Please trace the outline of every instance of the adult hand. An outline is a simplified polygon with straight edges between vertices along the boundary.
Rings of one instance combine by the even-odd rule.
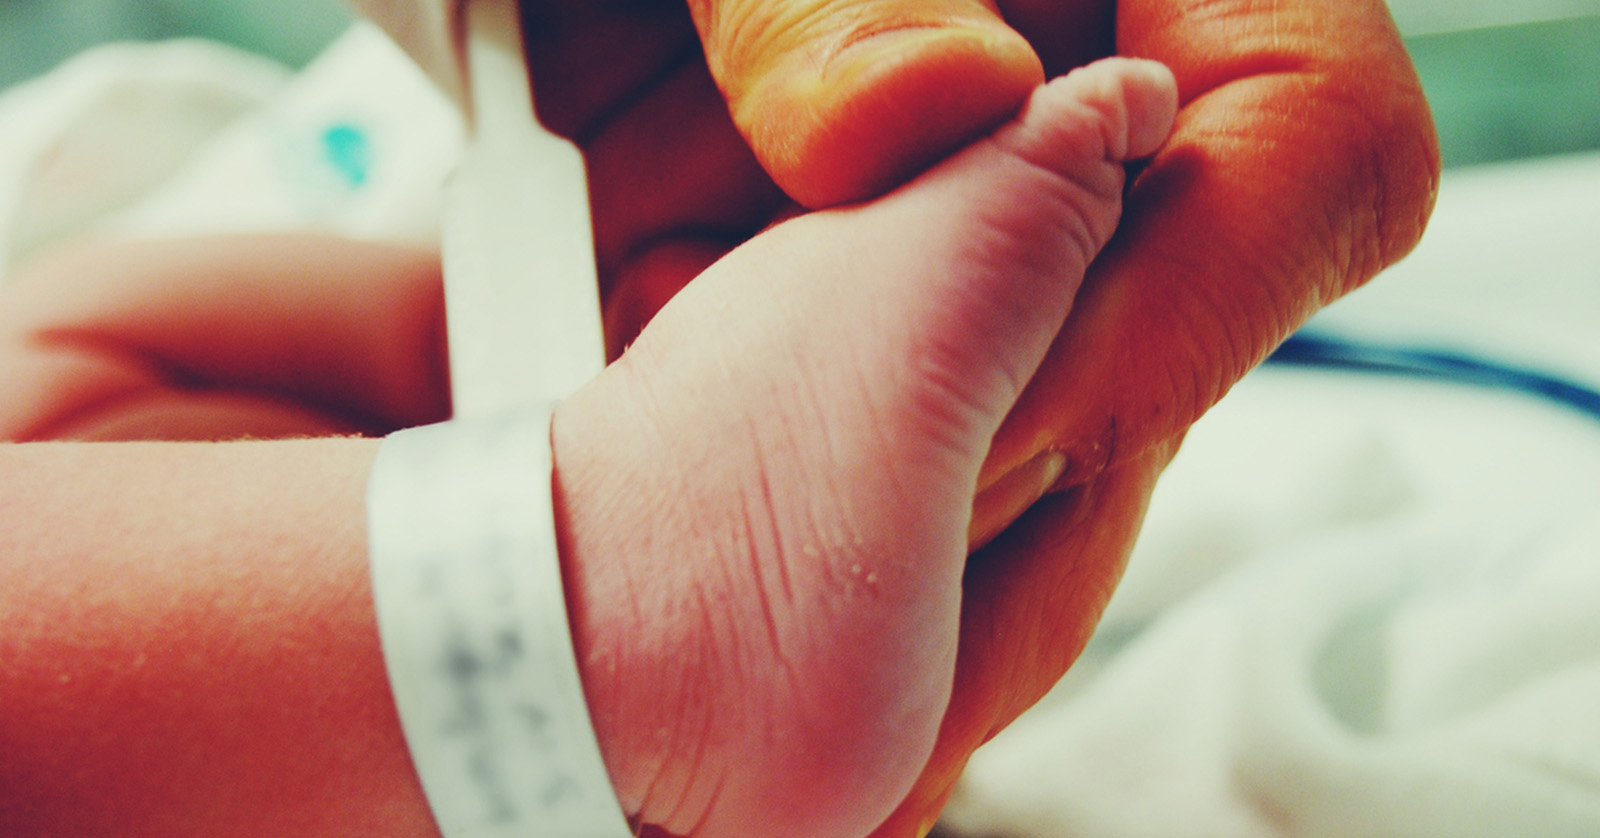
[[[771,176],[804,205],[821,206],[873,194],[1004,117],[1036,81],[1113,52],[1162,60],[1177,76],[1182,107],[1171,139],[1130,185],[1122,229],[1094,265],[1052,349],[993,442],[973,514],[972,543],[985,548],[968,563],[958,676],[939,742],[916,787],[880,834],[901,835],[927,828],[971,752],[1054,685],[1085,644],[1121,571],[1155,478],[1191,423],[1308,316],[1403,256],[1418,240],[1432,206],[1440,162],[1428,107],[1385,5],[1379,0],[1311,0],[1267,5],[1238,0],[945,0],[861,0],[852,3],[698,0],[690,3],[709,67],[739,129]],[[535,78],[593,80],[567,94],[552,80],[539,91],[549,113],[590,114],[584,133],[595,183],[614,344],[619,346],[668,297],[769,208],[767,195],[726,164],[738,155],[721,130],[691,55],[649,96],[604,95],[599,54],[589,48],[630,30],[577,2],[563,5],[535,35]],[[697,110],[667,107],[688,88]],[[642,183],[660,200],[631,198]],[[581,47],[547,48],[567,34]],[[668,208],[702,207],[685,218]],[[638,68],[632,78],[663,78]]]

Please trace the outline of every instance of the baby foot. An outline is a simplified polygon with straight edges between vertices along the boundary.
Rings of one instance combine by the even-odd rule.
[[[647,822],[685,836],[865,835],[904,797],[932,749],[951,689],[968,526],[978,473],[990,441],[1066,319],[1087,266],[1110,236],[1118,219],[1125,161],[1151,154],[1170,131],[1177,95],[1170,72],[1150,62],[1110,58],[1038,88],[1019,117],[907,185],[872,203],[805,215],[776,226],[725,257],[673,298],[618,363],[559,408],[553,432],[575,641],[605,758],[625,807]]]

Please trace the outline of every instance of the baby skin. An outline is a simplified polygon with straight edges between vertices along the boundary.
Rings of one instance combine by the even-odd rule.
[[[558,408],[553,431],[576,641],[603,751],[626,810],[674,834],[700,836],[842,836],[869,834],[905,796],[933,747],[952,690],[969,522],[979,470],[992,437],[1066,319],[1087,267],[1117,226],[1126,162],[1153,153],[1171,129],[1178,97],[1170,73],[1152,62],[1108,58],[1040,87],[1015,119],[898,190],[872,203],[803,215],[769,229],[706,270],[661,310],[630,349],[599,378]]]
[[[882,199],[793,217],[749,240],[689,282],[602,375],[557,407],[552,430],[563,563],[578,659],[605,760],[624,808],[650,831],[702,838],[870,835],[907,798],[950,720],[959,636],[990,600],[962,590],[976,485],[990,442],[1072,310],[1087,268],[1117,227],[1126,162],[1155,153],[1176,118],[1174,77],[1154,62],[1109,58],[1039,87],[1016,118]],[[256,438],[240,442],[0,445],[0,612],[28,616],[0,626],[0,831],[8,835],[428,835],[434,832],[388,698],[367,584],[363,491],[377,441],[359,436],[440,418],[444,412],[437,257],[362,244],[294,239],[291,259],[279,240],[119,245],[62,259],[8,285],[0,302],[0,440]]]

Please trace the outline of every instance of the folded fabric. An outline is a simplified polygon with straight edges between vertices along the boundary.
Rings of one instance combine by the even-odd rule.
[[[0,274],[26,256],[52,244],[85,234],[142,237],[213,233],[315,230],[358,237],[432,244],[437,240],[439,187],[458,156],[463,134],[459,113],[389,39],[369,24],[357,24],[305,70],[294,75],[273,62],[224,46],[200,41],[105,45],[86,52],[51,73],[0,94]]]
[[[218,132],[271,97],[287,80],[289,72],[274,63],[200,40],[155,44],[111,44],[81,54],[49,74],[6,90],[0,97],[0,271],[28,253],[93,228],[100,219],[135,202],[183,168],[197,150],[212,141]]]
[[[1600,835],[1600,559],[1600,425],[1555,407],[1448,387],[1269,370],[1251,377],[1197,428],[1160,489],[1127,578],[1086,657],[1057,692],[974,757],[946,823],[959,834],[979,836]]]
[[[316,230],[354,237],[432,245],[437,243],[439,191],[460,154],[464,134],[460,113],[387,37],[370,24],[357,24],[272,98],[219,136],[182,171],[128,210],[105,220],[108,232],[137,236],[279,230]]]

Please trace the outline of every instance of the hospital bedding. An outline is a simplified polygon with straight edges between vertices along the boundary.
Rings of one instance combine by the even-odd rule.
[[[976,756],[940,829],[947,836],[1600,836],[1600,420],[1522,393],[1409,379],[1271,366],[1251,375],[1196,428],[1159,490],[1126,579],[1084,659],[1049,698]],[[37,81],[0,95],[0,272],[41,247],[84,233],[131,236],[306,229],[417,243],[437,238],[437,191],[460,144],[460,124],[447,104],[380,34],[359,25],[301,74],[223,47],[195,41],[100,47]],[[1415,256],[1313,321],[1317,332],[1349,340],[1465,352],[1594,388],[1600,366],[1600,153],[1449,172],[1432,228]]]

